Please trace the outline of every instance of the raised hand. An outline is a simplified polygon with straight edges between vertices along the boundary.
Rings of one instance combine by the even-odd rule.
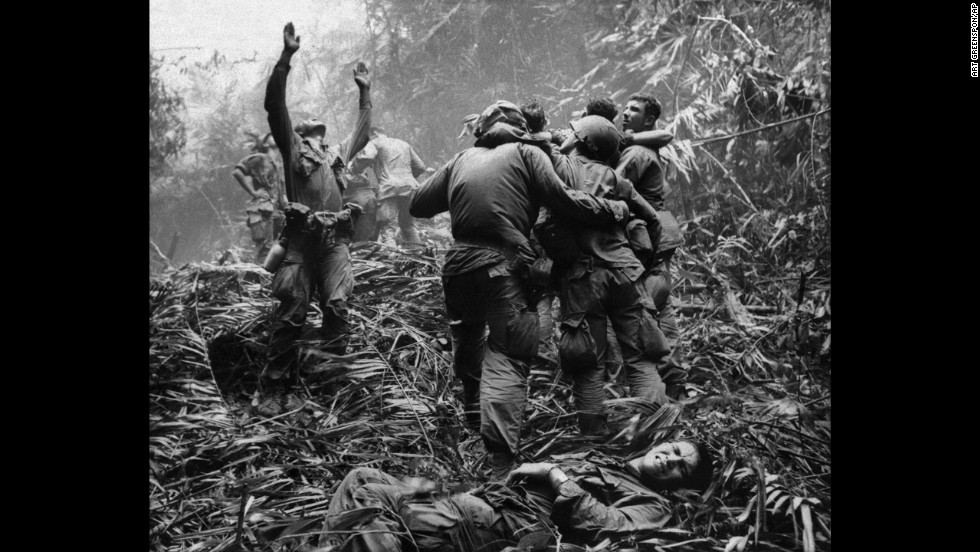
[[[355,83],[360,87],[369,88],[371,84],[368,67],[363,62],[359,62],[353,72]]]
[[[300,45],[300,37],[295,34],[295,30],[292,21],[286,24],[283,32],[284,44],[284,49],[289,52],[292,53],[299,49]]]

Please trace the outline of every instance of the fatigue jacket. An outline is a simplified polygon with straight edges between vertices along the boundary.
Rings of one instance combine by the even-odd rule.
[[[416,178],[424,173],[426,167],[418,155],[408,143],[402,140],[385,136],[381,136],[372,140],[356,155],[351,163],[351,171],[356,174],[361,172],[368,167],[372,167],[378,180],[378,200],[411,194],[419,185]]]
[[[617,174],[629,180],[637,190],[651,206],[658,210],[664,210],[664,198],[668,190],[665,183],[663,164],[659,154],[656,150],[640,145],[631,145],[623,150],[620,155],[620,159],[616,169]]]
[[[267,85],[264,106],[268,114],[268,121],[275,141],[282,155],[284,166],[285,187],[290,196],[288,201],[300,203],[316,211],[341,211],[343,203],[343,182],[339,175],[351,158],[367,144],[370,124],[371,103],[369,90],[362,90],[359,99],[359,115],[353,134],[340,144],[322,150],[311,139],[305,139],[294,131],[285,101],[286,82],[290,67],[288,59],[285,55],[276,63]]]
[[[264,153],[255,153],[244,158],[234,167],[251,178],[258,197],[248,201],[247,212],[252,213],[263,213],[271,215],[274,211],[284,209],[287,203],[283,190],[283,170],[279,161],[272,155]]]
[[[650,224],[658,224],[656,214],[650,205],[635,189],[631,183],[620,176],[609,166],[581,155],[577,150],[568,155],[554,155],[555,171],[570,188],[602,198],[624,200],[634,215]],[[601,228],[594,227],[570,225],[574,231],[577,243],[582,252],[600,261],[604,266],[623,268],[639,268],[642,272],[642,265],[632,250],[622,225],[610,225]],[[554,216],[560,222],[567,223],[562,217],[553,215],[548,208],[542,208],[537,225],[543,224]]]
[[[469,493],[490,503],[509,528],[519,536],[523,527],[538,529],[550,524],[557,528],[568,542],[580,544],[596,544],[607,538],[614,542],[632,538],[639,540],[652,537],[669,523],[671,516],[671,503],[664,497],[643,484],[637,471],[626,462],[594,451],[552,457],[551,461],[558,465],[569,479],[560,485],[556,493],[547,482],[527,482],[505,487],[499,483],[487,483]]]
[[[413,194],[409,209],[413,217],[428,218],[446,211],[450,212],[452,234],[457,243],[487,246],[512,259],[519,247],[527,241],[540,206],[545,205],[578,224],[604,225],[620,221],[627,215],[622,210],[623,205],[600,199],[588,194],[566,188],[554,170],[549,155],[525,134],[504,123],[497,123],[481,136],[476,145],[459,153],[442,167]],[[447,255],[443,271],[453,271],[456,260],[452,249]]]

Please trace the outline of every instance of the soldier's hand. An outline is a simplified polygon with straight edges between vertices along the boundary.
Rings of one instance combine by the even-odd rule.
[[[625,226],[629,219],[629,208],[625,201],[619,200],[610,200],[609,202],[613,208],[615,215],[615,220]]]
[[[435,492],[439,490],[439,485],[435,482],[429,479],[422,477],[409,477],[402,480],[410,488],[415,497],[422,497],[434,494]]]
[[[354,79],[357,85],[362,88],[370,88],[371,84],[368,67],[363,62],[359,62],[353,71]]]
[[[343,204],[343,208],[349,210],[353,216],[359,216],[363,211],[362,206],[356,203],[351,202]]]
[[[286,24],[283,32],[284,44],[284,49],[289,52],[292,53],[299,49],[300,45],[300,37],[295,34],[295,30],[292,21]]]
[[[523,477],[530,479],[543,479],[547,478],[550,471],[557,466],[552,463],[525,463],[516,468],[509,473],[505,484],[509,485]]]

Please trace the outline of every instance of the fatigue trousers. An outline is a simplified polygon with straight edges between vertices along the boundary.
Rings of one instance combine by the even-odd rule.
[[[645,401],[655,408],[667,402],[665,387],[657,370],[657,359],[650,353],[643,326],[651,327],[653,314],[643,305],[641,290],[637,285],[638,269],[614,268],[596,265],[590,259],[577,262],[564,272],[560,280],[560,296],[562,316],[559,349],[560,366],[573,379],[573,391],[580,430],[585,434],[604,434],[607,430],[603,404],[605,372],[604,361],[608,350],[607,333],[607,318],[611,324],[621,351],[625,375],[632,395]]]
[[[378,229],[378,241],[390,247],[396,247],[396,232],[400,228],[402,242],[406,244],[420,244],[420,239],[415,226],[415,220],[410,214],[408,208],[411,196],[396,196],[379,200],[376,215],[376,221]]]
[[[377,232],[377,210],[376,191],[372,188],[368,186],[358,186],[353,188],[349,188],[345,191],[344,198],[344,202],[351,202],[361,206],[362,212],[356,219],[353,231],[352,242],[370,241],[375,240]]]
[[[348,301],[354,282],[348,244],[344,241],[309,247],[295,240],[290,242],[286,257],[273,278],[271,294],[280,301],[274,312],[274,322],[269,348],[269,374],[285,371],[296,358],[293,343],[301,335],[307,316],[313,292],[319,290],[319,303],[323,316],[321,338],[326,341],[326,350],[343,355],[349,338],[348,321]]]
[[[657,312],[657,321],[671,349],[671,353],[656,363],[658,371],[668,390],[668,395],[677,398],[683,390],[683,386],[687,379],[687,372],[682,366],[683,353],[681,344],[679,327],[676,321],[670,271],[670,256],[656,263],[647,270],[639,282],[643,295],[653,304]]]
[[[537,312],[534,306],[529,309],[525,290],[520,279],[506,268],[506,262],[495,265],[481,267],[462,274],[443,277],[443,283],[453,345],[455,374],[463,381],[463,400],[467,423],[472,429],[478,426],[487,451],[516,457],[526,398],[529,361],[536,356],[539,338]]]
[[[436,500],[415,499],[411,488],[392,476],[373,468],[355,468],[343,479],[332,498],[320,537],[319,545],[340,544],[339,550],[345,552],[387,552],[407,550],[434,551],[445,552],[496,552],[515,542],[514,535],[486,501],[466,493]]]
[[[554,338],[555,322],[555,318],[552,312],[556,291],[550,290],[543,293],[538,300],[536,305],[539,323],[539,341],[538,350],[536,358],[536,364],[544,367],[557,365],[557,349]]]

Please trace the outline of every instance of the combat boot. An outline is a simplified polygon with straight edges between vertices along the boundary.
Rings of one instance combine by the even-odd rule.
[[[515,467],[515,456],[507,452],[491,452],[489,456],[491,475],[491,480],[502,481],[506,479],[509,474]]]
[[[608,433],[607,418],[606,414],[597,414],[578,412],[578,424],[582,434],[588,436],[603,436]]]

